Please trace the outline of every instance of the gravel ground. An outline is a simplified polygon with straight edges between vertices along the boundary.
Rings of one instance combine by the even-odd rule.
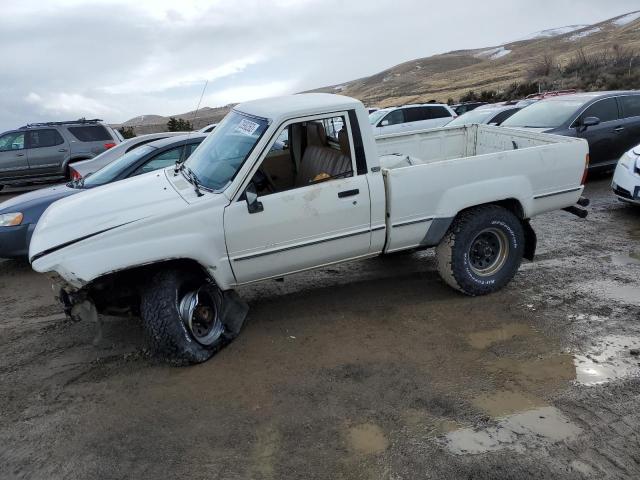
[[[194,479],[443,479],[640,478],[640,360],[635,349],[640,349],[640,210],[621,204],[610,195],[608,178],[592,180],[585,193],[593,201],[587,221],[559,211],[534,219],[539,238],[538,260],[524,264],[515,280],[503,291],[485,298],[466,298],[446,287],[437,275],[432,252],[398,255],[334,267],[240,290],[252,308],[243,335],[210,362],[181,370],[163,365],[148,356],[138,318],[104,318],[102,336],[96,336],[96,325],[66,320],[53,300],[48,280],[18,261],[0,261],[0,478],[55,479],[189,478]]]

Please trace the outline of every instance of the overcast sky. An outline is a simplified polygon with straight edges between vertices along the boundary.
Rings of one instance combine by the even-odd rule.
[[[639,8],[638,0],[483,0],[432,1],[420,0],[190,0],[2,0],[0,23],[0,131],[17,127],[27,122],[97,116],[111,122],[121,122],[138,115],[180,113],[195,109],[206,79],[209,83],[202,105],[217,106],[250,99],[290,93],[331,84],[337,84],[374,73],[407,60],[458,49],[496,46],[539,30],[572,24],[593,23]]]

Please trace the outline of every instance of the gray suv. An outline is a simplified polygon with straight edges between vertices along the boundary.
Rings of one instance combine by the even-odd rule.
[[[6,132],[0,135],[0,190],[6,185],[21,185],[59,181],[69,178],[69,165],[74,162],[92,158],[121,142],[121,136],[109,126],[102,124],[100,120],[82,120],[74,121],[30,124],[13,131]]]

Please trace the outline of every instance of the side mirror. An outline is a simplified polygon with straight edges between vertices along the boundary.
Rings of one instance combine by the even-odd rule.
[[[383,120],[380,124],[379,126],[382,127],[389,126],[390,123],[389,120]]]
[[[245,191],[245,196],[247,204],[248,212],[251,214],[262,212],[264,209],[263,204],[258,200],[258,196],[256,190],[255,184],[252,181],[247,187]]]
[[[582,120],[580,127],[582,127],[583,131],[590,127],[596,126],[600,124],[601,120],[597,117],[587,117]]]

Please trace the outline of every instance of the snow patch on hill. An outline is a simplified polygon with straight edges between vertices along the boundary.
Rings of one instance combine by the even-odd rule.
[[[640,11],[630,13],[616,19],[611,23],[613,23],[617,26],[624,26],[633,22],[639,19],[640,19]]]
[[[567,39],[570,41],[576,41],[578,40],[599,32],[602,30],[600,27],[595,27],[590,29],[576,33],[572,35]]]
[[[482,58],[489,59],[493,60],[501,58],[511,53],[511,50],[506,49],[504,46],[499,47],[482,51],[474,55],[477,58]]]
[[[571,25],[567,26],[539,31],[518,39],[517,41],[521,41],[539,39],[550,38],[566,34],[589,27],[591,25]]]

